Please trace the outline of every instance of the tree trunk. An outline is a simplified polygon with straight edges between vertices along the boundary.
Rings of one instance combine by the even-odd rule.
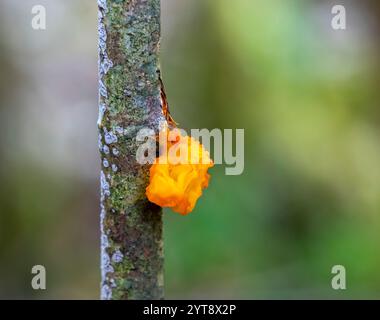
[[[98,0],[99,60],[99,145],[102,163],[101,180],[101,268],[102,272],[101,299],[163,299],[163,262],[162,213],[161,208],[149,202],[144,191],[148,183],[148,167],[137,164],[136,157],[137,144],[136,135],[141,128],[150,128],[158,131],[159,123],[164,120],[161,107],[158,58],[160,34],[160,0]]]

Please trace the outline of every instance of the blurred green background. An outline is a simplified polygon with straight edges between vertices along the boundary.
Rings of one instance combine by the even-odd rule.
[[[162,0],[162,70],[172,114],[183,128],[245,128],[245,172],[239,176],[226,176],[222,165],[211,170],[212,180],[193,213],[184,217],[165,209],[165,282],[167,298],[380,298],[380,108],[380,45],[379,38],[380,4],[376,1],[236,0]],[[99,299],[99,182],[100,160],[97,148],[97,8],[95,0],[22,1],[0,0],[0,298],[67,299]],[[32,265],[43,264],[47,270],[47,291],[33,291],[30,285]],[[331,28],[331,9],[334,4],[345,4],[347,15],[347,30],[337,32]],[[47,31],[36,31],[31,28],[31,7],[36,4],[45,5],[47,12]],[[348,290],[336,291],[331,288],[331,267],[338,264],[346,266]]]

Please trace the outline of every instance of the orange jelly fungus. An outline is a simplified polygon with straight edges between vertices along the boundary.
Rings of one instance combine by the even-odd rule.
[[[210,158],[209,153],[198,141],[190,137],[181,135],[177,129],[173,130],[178,132],[176,137],[170,137],[173,131],[168,131],[168,135],[164,134],[169,137],[166,141],[167,145],[164,153],[160,155],[150,169],[150,182],[146,190],[147,199],[152,202],[162,207],[170,207],[174,211],[184,216],[193,210],[198,199],[202,194],[202,190],[208,186],[210,176],[206,171],[214,165]]]

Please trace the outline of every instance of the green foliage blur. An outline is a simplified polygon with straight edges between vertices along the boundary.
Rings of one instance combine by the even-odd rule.
[[[333,1],[275,0],[199,0],[189,1],[162,0],[162,71],[172,115],[182,128],[243,128],[245,132],[245,170],[241,176],[227,176],[223,164],[211,169],[211,182],[192,213],[184,217],[165,209],[165,289],[167,298],[379,298],[380,286],[380,108],[380,44],[378,39],[380,7],[376,1],[340,1],[347,10],[347,29],[338,31],[331,28]],[[41,1],[54,16],[48,23],[48,29],[42,35],[30,30],[30,0],[14,5],[11,0],[0,0],[0,126],[0,298],[98,298],[100,277],[99,264],[99,176],[100,162],[97,150],[97,89],[96,4],[89,0],[79,2],[71,0],[59,5],[60,14],[54,1]],[[31,290],[31,267],[36,264],[46,265],[48,290],[43,292]],[[331,268],[335,265],[344,265],[347,273],[347,290],[337,292],[331,288]]]

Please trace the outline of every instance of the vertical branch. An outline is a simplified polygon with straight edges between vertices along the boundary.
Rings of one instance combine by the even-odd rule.
[[[98,0],[99,62],[99,146],[102,160],[101,183],[101,268],[102,272],[101,295],[102,299],[163,299],[162,209],[148,202],[145,195],[145,189],[148,183],[148,167],[138,164],[136,160],[136,152],[138,145],[136,141],[136,134],[142,128],[158,129],[159,123],[164,120],[161,108],[158,59],[160,34],[160,0]]]

